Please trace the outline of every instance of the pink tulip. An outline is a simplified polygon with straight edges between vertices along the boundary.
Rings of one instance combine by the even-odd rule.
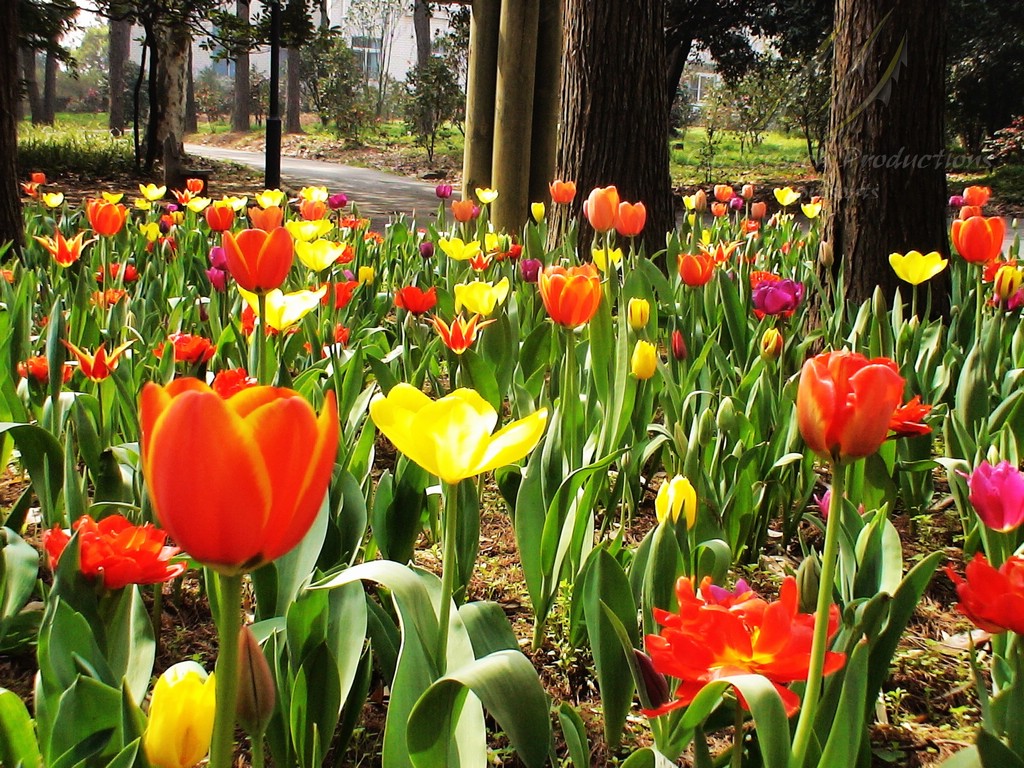
[[[1024,522],[1024,477],[1017,467],[1004,460],[993,466],[984,460],[970,475],[963,474],[967,479],[970,492],[969,499],[981,521],[990,528],[1002,532],[1014,530]]]

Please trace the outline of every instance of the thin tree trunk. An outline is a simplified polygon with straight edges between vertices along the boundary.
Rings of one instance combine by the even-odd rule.
[[[944,158],[944,51],[946,0],[837,0],[835,52],[830,127],[825,166],[825,197],[830,206],[824,237],[832,245],[836,261],[846,272],[846,300],[857,304],[871,297],[877,285],[891,298],[900,283],[888,264],[889,253],[912,251],[949,253],[945,219],[946,195]],[[934,301],[942,301],[948,292],[932,282]]]
[[[108,36],[109,95],[108,93],[109,115],[108,125],[111,130],[122,131],[125,126],[125,63],[130,55],[130,41],[131,25],[129,21],[111,19],[109,23]]]
[[[301,96],[300,92],[301,84],[300,52],[298,48],[288,48],[286,52],[287,71],[286,76],[286,96],[284,133],[295,134],[303,132],[300,119],[301,111]]]
[[[185,134],[192,133],[198,132],[198,107],[195,95],[193,64],[193,53],[191,43],[188,49],[188,60],[186,68],[186,91],[184,125],[184,130]]]
[[[416,41],[417,59],[417,65],[422,68],[426,67],[429,62],[432,52],[431,25],[431,12],[428,0],[415,0],[413,8],[413,21]]]
[[[191,49],[191,33],[184,23],[166,21],[154,27],[156,46],[158,53],[155,60],[157,80],[157,95],[162,107],[158,115],[155,137],[157,149],[161,148],[166,138],[171,135],[176,143],[180,145],[184,137],[189,54]]]
[[[56,79],[58,64],[57,56],[52,52],[48,52],[45,61],[43,94],[41,105],[41,123],[47,125],[54,126],[56,111]],[[54,44],[58,43],[55,39]]]
[[[250,128],[250,61],[247,35],[244,45],[240,45],[234,57],[235,65],[233,99],[233,106],[231,118],[231,130],[235,132],[248,132]],[[236,0],[236,15],[241,22],[248,25],[250,18],[250,6],[248,0]]]
[[[37,78],[36,50],[26,47],[22,47],[20,52],[21,56],[21,68],[25,91],[28,98],[31,119],[33,124],[39,124],[42,116],[42,107]]]
[[[623,200],[645,203],[648,218],[643,235],[649,254],[664,246],[665,232],[674,227],[669,166],[667,116],[668,108],[664,38],[664,0],[568,0],[566,7],[565,51],[561,105],[561,124],[556,177],[575,181],[580,192],[572,206],[556,206],[551,226],[556,231],[565,225],[567,217],[580,217],[583,200],[594,186],[616,185]],[[586,254],[593,234],[585,224],[580,229],[581,251]]]
[[[24,242],[24,232],[18,184],[16,106],[18,102],[18,34],[17,3],[13,2],[0,3],[0,243],[13,242],[19,251]]]

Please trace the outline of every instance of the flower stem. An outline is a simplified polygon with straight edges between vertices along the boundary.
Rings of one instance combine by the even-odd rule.
[[[818,590],[811,651],[805,693],[794,737],[790,763],[790,768],[802,768],[812,733],[817,707],[821,692],[824,664],[828,641],[829,608],[832,602],[832,595],[837,563],[839,520],[844,501],[845,467],[837,460],[831,461],[832,487]]]
[[[442,565],[442,584],[438,616],[437,663],[439,676],[446,672],[450,610],[454,589],[454,581],[457,568],[457,551],[456,544],[459,501],[459,483],[445,485],[445,499]]]
[[[256,336],[256,352],[257,356],[256,365],[256,376],[257,380],[260,385],[267,385],[270,383],[267,378],[266,362],[265,358],[266,334],[267,325],[266,320],[266,296],[264,292],[260,290],[257,294],[259,321],[258,327],[253,329]]]
[[[734,735],[732,753],[730,763],[730,768],[742,768],[743,745],[744,731],[744,711],[742,706],[738,700],[735,702]]]
[[[240,606],[241,602],[242,576],[217,574],[218,594],[217,606],[219,615],[218,625],[218,656],[216,666],[216,710],[209,768],[230,768],[233,760],[239,669],[238,636],[241,626]]]

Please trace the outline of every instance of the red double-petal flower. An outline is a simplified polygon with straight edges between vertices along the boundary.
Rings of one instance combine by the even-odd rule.
[[[395,306],[406,310],[415,315],[421,315],[433,309],[437,302],[436,287],[431,287],[426,292],[417,286],[406,286],[396,292],[395,301]]]
[[[957,609],[978,627],[992,633],[1001,633],[1008,630],[1024,635],[1024,558],[1015,555],[1008,558],[999,569],[994,568],[982,553],[977,553],[965,570],[966,579],[959,576],[951,567],[947,567],[946,572],[955,585],[959,599]]]

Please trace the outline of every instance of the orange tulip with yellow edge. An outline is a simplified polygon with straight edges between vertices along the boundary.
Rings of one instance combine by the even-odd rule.
[[[551,319],[558,324],[568,328],[574,328],[590,321],[598,310],[602,296],[601,282],[596,268],[592,263],[576,267],[549,266],[542,271],[538,278],[539,289],[544,305]]]
[[[58,229],[53,238],[42,236],[33,236],[52,256],[60,267],[67,267],[81,258],[83,247],[95,240],[83,241],[86,232],[81,232],[70,240],[66,239]]]
[[[108,355],[103,343],[91,354],[69,342],[63,340],[64,344],[79,362],[79,368],[88,379],[97,382],[107,379],[116,368],[120,358],[135,340],[131,340],[113,349]]]
[[[98,235],[105,236],[116,235],[124,226],[127,213],[125,206],[119,203],[113,203],[100,199],[91,199],[86,204],[86,214],[91,227]]]
[[[952,241],[958,253],[968,262],[982,264],[992,261],[1001,253],[1005,232],[1005,221],[999,217],[973,216],[965,220],[958,219],[953,221],[951,228]]]

